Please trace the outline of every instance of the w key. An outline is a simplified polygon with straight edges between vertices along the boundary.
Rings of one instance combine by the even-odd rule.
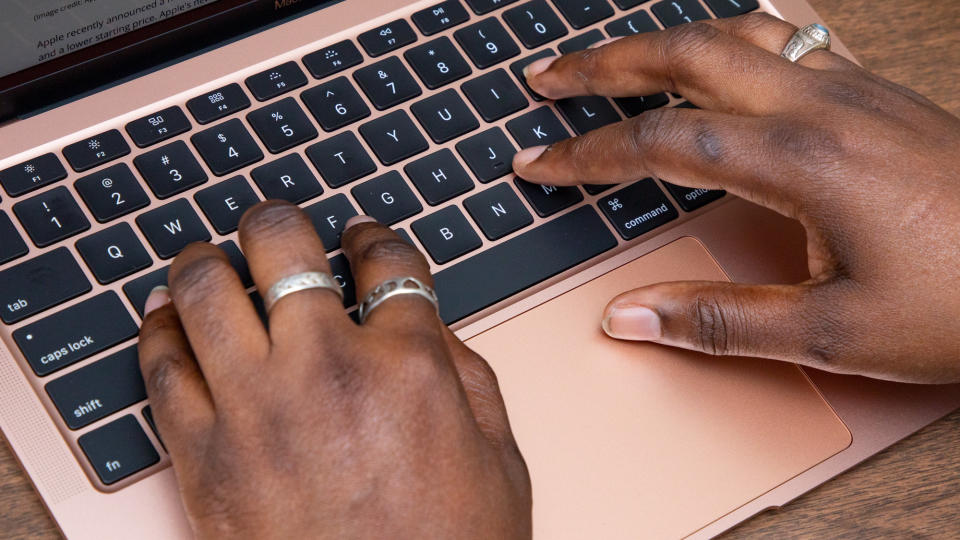
[[[209,241],[211,237],[198,216],[186,199],[180,199],[139,215],[136,222],[153,248],[161,258],[165,259],[173,257],[181,251],[189,244],[196,241],[203,242]]]
[[[38,247],[44,247],[83,231],[91,225],[66,187],[60,186],[14,205],[13,209],[30,237]]]

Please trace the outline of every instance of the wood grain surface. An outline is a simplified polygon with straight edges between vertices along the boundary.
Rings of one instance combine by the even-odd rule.
[[[822,538],[827,537],[891,537],[936,538],[960,537],[960,411],[957,411],[779,510],[762,514],[731,531],[723,538],[786,537]],[[810,0],[835,34],[840,37],[866,68],[924,94],[952,113],[960,116],[960,0]],[[5,443],[0,446],[0,538],[59,539],[58,531]]]

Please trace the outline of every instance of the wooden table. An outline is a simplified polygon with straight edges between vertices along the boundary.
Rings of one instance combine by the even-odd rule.
[[[727,534],[725,538],[751,538],[763,535],[819,538],[844,536],[867,537],[960,537],[960,415],[957,411],[781,509],[760,515]],[[910,87],[932,99],[953,114],[960,114],[960,0],[810,0],[831,28],[866,67],[887,78]],[[7,447],[0,444],[0,538],[59,538],[59,533]]]

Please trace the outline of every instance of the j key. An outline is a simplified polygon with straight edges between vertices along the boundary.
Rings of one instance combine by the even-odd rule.
[[[697,0],[664,0],[653,5],[651,10],[665,27],[669,27],[691,22],[710,18],[706,11],[703,9]]]
[[[531,224],[533,219],[516,194],[506,183],[500,183],[488,189],[465,199],[464,206],[480,227],[485,236],[491,240],[498,239]]]
[[[615,192],[599,200],[598,205],[623,238],[629,240],[639,236],[678,217],[678,213],[652,179],[648,178],[637,182],[625,188]]]
[[[295,204],[300,203],[320,195],[323,191],[322,186],[307,166],[302,157],[297,153],[293,153],[251,170],[251,176],[264,195],[266,199],[282,199]]]
[[[502,68],[501,68],[466,82],[462,85],[461,89],[485,121],[490,122],[497,120],[527,107],[529,102],[517,85]]]
[[[191,128],[191,124],[179,106],[173,106],[126,124],[125,129],[133,141],[138,147],[143,148],[160,142],[187,131]]]
[[[359,129],[361,134],[377,156],[386,165],[391,165],[426,150],[429,146],[426,140],[410,119],[406,112],[398,110],[362,125]]]
[[[357,70],[354,74],[355,80],[377,109],[383,110],[391,107],[420,95],[422,90],[398,57],[393,56]]]
[[[358,40],[363,47],[371,57],[376,57],[397,49],[411,43],[415,42],[417,38],[415,32],[406,20],[402,19],[398,19],[387,24],[363,33],[358,36]]]
[[[45,389],[70,429],[78,429],[145,399],[146,395],[142,375],[140,371],[136,346],[132,346],[46,384]]]
[[[245,287],[252,287],[254,283],[245,257],[234,241],[230,240],[217,245],[218,247],[226,253],[230,263]]]
[[[500,127],[494,127],[457,143],[456,149],[478,180],[484,183],[489,182],[506,174],[512,170],[512,159],[517,150],[509,141]]]
[[[0,182],[7,193],[14,197],[27,193],[33,190],[63,179],[68,175],[60,161],[53,153],[47,153],[31,160],[19,164],[4,170],[0,171]]]
[[[196,193],[194,198],[219,235],[224,235],[236,230],[241,217],[246,210],[258,203],[260,199],[243,176],[236,176],[217,183]]]
[[[352,189],[351,192],[366,214],[372,216],[379,222],[386,225],[391,225],[419,213],[424,209],[399,172],[391,171],[382,175],[362,183]]]
[[[337,188],[377,171],[377,166],[362,145],[354,133],[347,131],[310,146],[306,151],[307,155],[330,187]]]
[[[190,99],[187,103],[188,108],[198,123],[203,124],[209,123],[246,108],[250,106],[250,102],[239,84],[233,83],[224,87],[212,91],[207,94]]]
[[[162,285],[166,286],[169,269],[169,265],[165,267],[152,271],[123,285],[123,291],[140,316],[143,317],[145,302],[151,291],[156,287]]]
[[[428,204],[437,205],[472,189],[474,185],[470,177],[449,149],[442,149],[412,162],[405,166],[404,170]]]
[[[65,247],[60,247],[6,269],[0,272],[0,319],[7,324],[11,324],[89,291],[91,286],[77,262]]]
[[[107,291],[19,329],[13,333],[14,339],[37,376],[43,376],[85,359],[137,335],[138,328],[117,294],[112,291]]]
[[[28,247],[15,228],[11,219],[5,212],[0,211],[0,265],[22,256],[28,253]]]
[[[133,415],[126,415],[83,435],[78,439],[78,443],[102,482],[108,485],[123,479],[159,462],[159,455]]]
[[[184,141],[176,141],[136,157],[134,163],[138,170],[157,197],[161,199],[168,198],[174,195],[206,182],[208,177]]]
[[[261,140],[270,152],[276,154],[317,137],[318,132],[301,108],[291,96],[247,114],[247,119]]]
[[[611,17],[614,13],[613,7],[605,0],[553,0],[554,3],[569,23],[575,28],[579,29],[590,25],[601,20]]]
[[[437,143],[442,143],[479,128],[479,123],[457,92],[451,88],[411,105],[411,111],[433,140]]]
[[[701,188],[690,188],[664,182],[664,185],[683,210],[690,212],[721,198],[727,193],[722,190],[709,190]]]
[[[759,6],[757,0],[706,0],[707,4],[714,13],[720,18],[733,17],[739,15],[758,9]]]
[[[75,171],[82,172],[130,153],[130,148],[120,132],[114,129],[65,147],[62,152],[67,161]]]
[[[175,256],[191,242],[206,242],[212,238],[191,206],[186,199],[179,199],[172,202],[142,214],[136,218],[136,222],[145,236],[160,258],[167,259]]]
[[[545,49],[515,62],[511,63],[510,70],[521,83],[529,95],[536,101],[543,101],[545,98],[531,89],[527,83],[526,77],[523,72],[524,68],[535,61],[547,57],[556,56],[556,53],[551,49]]]
[[[465,22],[469,19],[469,15],[458,0],[448,0],[414,13],[411,17],[414,23],[424,35],[429,36]]]
[[[81,178],[73,185],[98,222],[103,223],[147,206],[150,201],[140,182],[134,175],[126,164],[120,163]]]
[[[507,129],[522,148],[526,148],[541,145],[548,145],[570,137],[569,133],[549,107],[544,106],[506,122]]]
[[[587,49],[591,45],[604,39],[604,36],[600,30],[596,29],[592,30],[562,42],[557,46],[561,54],[566,54]]]
[[[449,206],[432,214],[413,222],[411,227],[432,258],[439,264],[443,264],[478,248],[482,245],[481,239],[472,228],[460,210],[455,206]]]
[[[503,15],[504,19],[518,37],[525,47],[532,49],[565,35],[569,32],[566,27],[545,0],[533,0],[505,11]]]
[[[18,203],[13,206],[14,211],[29,236],[38,247],[43,247],[54,243],[88,229],[91,225],[66,187],[60,186]]]
[[[499,21],[495,17],[491,17],[456,31],[454,37],[477,67],[483,69],[491,66],[520,54],[519,46],[513,40]]]
[[[641,96],[625,98],[614,98],[614,100],[627,117],[634,117],[648,110],[661,107],[668,103],[669,99],[665,93],[660,93],[647,96]]]
[[[605,31],[612,37],[627,36],[642,33],[659,31],[660,29],[647,12],[640,10],[619,19],[613,21],[605,25]]]
[[[247,78],[245,82],[248,88],[257,100],[264,101],[307,84],[307,77],[294,61],[290,61]]]
[[[357,303],[355,285],[349,263],[344,254],[340,254],[330,259],[331,274],[340,286],[343,293],[343,304],[345,308],[349,308]]]
[[[346,77],[339,77],[310,89],[300,94],[302,99],[318,122],[325,131],[333,131],[370,115],[370,110],[360,95]]]
[[[327,252],[340,248],[340,238],[345,224],[348,219],[359,214],[344,194],[337,194],[303,209],[309,216]]]
[[[334,74],[361,63],[363,58],[359,50],[350,40],[344,40],[304,56],[303,62],[314,78],[320,79]]]
[[[413,69],[428,88],[434,89],[469,75],[472,71],[468,63],[456,49],[448,37],[444,36],[408,50],[403,54]]]
[[[620,117],[607,99],[599,96],[582,96],[580,97],[568,98],[556,101],[556,106],[567,121],[573,127],[577,134],[581,135],[593,130],[619,121]]]
[[[83,259],[92,271],[98,282],[106,284],[127,276],[152,265],[152,259],[136,236],[131,226],[127,223],[119,223],[108,228],[78,240],[76,244],[77,249]]]
[[[440,301],[440,317],[447,324],[451,324],[590,259],[616,246],[617,242],[594,209],[586,205],[496,245],[474,256],[438,272],[434,277],[435,285]]]
[[[255,162],[263,160],[263,153],[239,119],[235,118],[191,136],[191,140],[204,160],[215,175],[222,176]]]
[[[464,0],[476,14],[481,15],[510,4],[518,0]]]
[[[584,195],[574,186],[554,186],[534,184],[518,178],[515,181],[518,188],[540,217],[547,217],[582,201]]]

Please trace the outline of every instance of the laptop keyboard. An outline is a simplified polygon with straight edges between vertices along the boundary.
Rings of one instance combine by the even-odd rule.
[[[213,241],[225,250],[247,287],[253,286],[243,255],[233,240],[222,238],[235,232],[242,212],[259,201],[276,197],[304,206],[330,254],[332,270],[345,289],[344,308],[355,309],[354,290],[339,236],[346,220],[362,211],[391,226],[433,260],[442,320],[457,322],[680,217],[678,207],[687,213],[721,197],[723,192],[685,188],[647,178],[626,186],[542,187],[511,176],[511,158],[521,148],[552,143],[675,102],[665,94],[633,98],[576,97],[550,104],[527,88],[521,70],[535,59],[582,49],[604,38],[655,30],[716,15],[733,16],[758,8],[756,0],[678,0],[674,1],[606,0],[447,0],[399,19],[230,84],[107,131],[0,171],[0,182],[9,197],[0,216],[0,317],[33,374],[41,379],[66,432],[81,430],[75,447],[104,487],[161,466],[163,448],[153,429],[136,357],[137,320],[150,289],[167,281],[168,261],[192,241]]]

